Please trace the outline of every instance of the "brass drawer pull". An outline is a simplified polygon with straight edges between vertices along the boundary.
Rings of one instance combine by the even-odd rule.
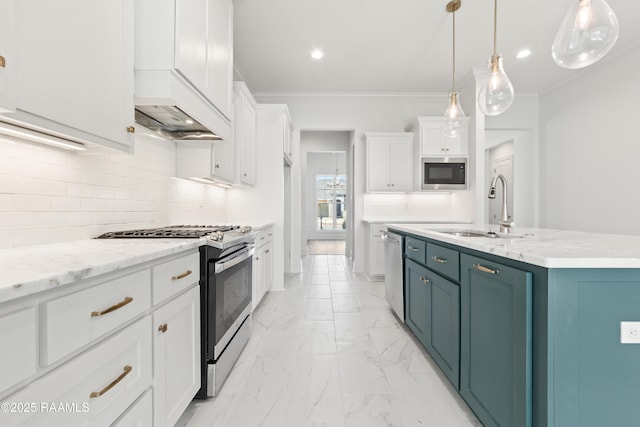
[[[192,270],[187,270],[187,271],[181,274],[176,276],[172,276],[172,278],[171,279],[175,281],[175,280],[179,280],[186,277],[191,274],[192,274]]]
[[[492,274],[494,275],[499,273],[499,270],[494,270],[487,267],[483,266],[479,264],[473,264],[473,268],[474,268],[479,271],[490,274]]]
[[[0,55],[0,68],[5,68],[6,66],[6,62],[5,57]]]
[[[420,279],[421,282],[426,285],[430,283],[430,280],[425,278],[421,276]]]
[[[91,312],[91,317],[99,317],[119,309],[125,306],[133,301],[133,297],[126,297],[124,300],[102,311],[95,311]]]
[[[168,328],[168,324],[166,323],[163,324],[158,327],[158,330],[163,333],[165,333],[166,332]]]
[[[411,251],[416,252],[420,250],[419,248],[416,248],[412,246],[408,246],[408,249]]]
[[[447,259],[440,258],[436,256],[433,256],[432,258],[435,262],[442,263],[442,264],[447,263]]]
[[[94,398],[99,397],[106,393],[107,392],[121,381],[132,371],[132,367],[130,365],[126,365],[125,367],[124,365],[124,372],[113,381],[101,390],[98,392],[93,392],[90,394],[90,398]]]

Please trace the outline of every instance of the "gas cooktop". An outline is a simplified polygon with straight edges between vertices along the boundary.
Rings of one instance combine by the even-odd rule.
[[[132,238],[201,238],[205,237],[211,240],[220,242],[224,241],[235,240],[245,235],[249,234],[252,230],[250,226],[226,225],[174,225],[166,227],[142,229],[138,229],[110,232],[104,233],[96,238],[101,239]]]

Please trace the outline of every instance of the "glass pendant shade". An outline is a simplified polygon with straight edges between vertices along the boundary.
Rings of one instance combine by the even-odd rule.
[[[478,98],[478,105],[483,114],[490,116],[499,115],[508,109],[512,104],[514,100],[514,89],[502,66],[502,58],[496,54],[492,54],[491,61],[489,67],[489,74],[486,81],[479,91]]]
[[[462,120],[465,116],[458,99],[458,92],[451,92],[449,95],[449,104],[444,115],[444,132],[445,136],[453,138],[458,137],[462,128]]]
[[[570,69],[578,69],[591,65],[605,56],[612,48],[617,40],[619,33],[619,27],[617,17],[605,0],[573,0],[571,8],[564,19],[552,45],[552,56],[556,63],[562,67]]]

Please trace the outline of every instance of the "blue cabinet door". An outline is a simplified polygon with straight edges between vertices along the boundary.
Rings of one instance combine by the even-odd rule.
[[[427,345],[428,317],[428,309],[427,302],[429,290],[427,275],[429,275],[429,271],[425,268],[419,265],[410,259],[406,259],[405,268],[405,294],[406,298],[405,315],[405,321],[407,325],[426,349]]]
[[[456,388],[459,389],[459,354],[460,348],[459,344],[460,334],[459,323],[460,309],[460,293],[458,285],[433,273],[428,276],[429,283],[428,308],[428,319],[427,350],[443,372]]]
[[[461,254],[461,348],[460,393],[485,427],[495,426],[506,427],[530,427],[532,422],[531,349],[532,336],[531,321],[531,290],[532,274],[527,272],[465,254]]]

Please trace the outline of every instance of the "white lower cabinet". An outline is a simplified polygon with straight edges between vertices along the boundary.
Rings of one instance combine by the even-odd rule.
[[[34,374],[37,367],[37,354],[36,350],[37,336],[37,316],[35,307],[8,307],[6,313],[0,312],[0,342],[3,348],[12,350],[3,352],[2,363],[0,363],[0,391],[7,389]]]
[[[367,250],[366,273],[369,278],[373,280],[383,280],[385,272],[384,269],[385,262],[384,253],[384,242],[381,237],[381,232],[384,227],[384,224],[371,224],[369,228],[369,232],[367,236]]]
[[[111,273],[63,286],[53,292],[0,304],[0,342],[4,351],[0,351],[0,401],[3,405],[0,415],[0,426],[157,426],[173,426],[200,388],[200,317],[199,250],[193,249],[122,271]]]
[[[114,427],[148,427],[149,421],[152,417],[153,408],[152,391],[148,390],[111,426]]]
[[[17,412],[3,411],[1,423],[5,425],[18,426],[107,426],[114,422],[151,384],[152,376],[152,348],[150,331],[151,325],[151,316],[146,316],[100,344],[69,362],[38,379],[2,401],[24,406],[15,408]],[[33,405],[25,412],[25,404]]]
[[[256,249],[253,257],[252,292],[252,311],[256,308],[266,293],[271,287],[273,280],[273,227],[268,227],[258,232],[255,243]]]
[[[196,286],[157,310],[153,315],[154,340],[153,344],[154,362],[154,427],[173,426],[182,414],[200,387],[200,317],[199,288]]]

